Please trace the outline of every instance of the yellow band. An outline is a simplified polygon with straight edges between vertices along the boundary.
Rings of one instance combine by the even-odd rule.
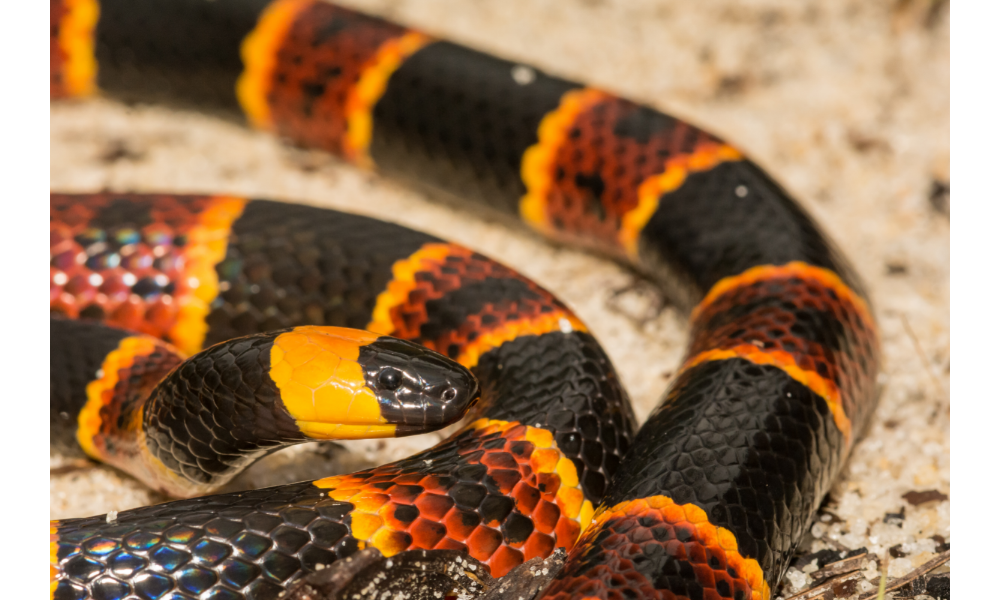
[[[270,354],[270,376],[280,391],[281,400],[303,434],[313,439],[355,439],[393,437],[397,429],[382,416],[377,396],[367,385],[362,368],[358,361],[360,348],[375,341],[379,336],[373,333],[335,327],[304,326],[280,335],[274,340]]]

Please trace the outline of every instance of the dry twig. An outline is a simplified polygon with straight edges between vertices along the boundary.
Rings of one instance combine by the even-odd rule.
[[[894,580],[885,587],[886,593],[901,587],[921,576],[944,564],[950,560],[950,550],[947,550],[942,553],[927,561],[920,566],[909,573],[901,577]],[[873,600],[878,597],[878,592],[859,598],[859,600]]]
[[[787,598],[784,600],[813,600],[825,597],[828,592],[832,594],[835,588],[844,584],[852,579],[858,579],[862,577],[861,573],[856,571],[828,580],[821,584]]]
[[[811,574],[812,579],[817,581],[826,579],[830,577],[854,572],[863,569],[867,562],[877,558],[874,554],[866,553],[867,554],[858,555],[827,564]]]

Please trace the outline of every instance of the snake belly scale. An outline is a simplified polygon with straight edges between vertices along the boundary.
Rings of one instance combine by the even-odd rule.
[[[459,201],[503,213],[556,240],[598,250],[651,276],[678,306],[691,310],[690,338],[684,364],[641,430],[612,365],[584,323],[547,291],[511,269],[460,246],[392,224],[336,211],[228,196],[96,194],[52,196],[52,311],[158,336],[186,354],[240,335],[311,325],[359,328],[421,344],[459,362],[477,377],[482,395],[467,426],[443,443],[409,459],[363,472],[246,493],[206,496],[123,512],[110,524],[102,516],[51,523],[51,591],[53,598],[274,598],[300,576],[370,545],[389,555],[411,548],[458,549],[486,563],[495,577],[558,546],[571,549],[565,568],[543,595],[552,598],[768,598],[875,405],[880,342],[867,295],[852,268],[793,199],[738,149],[709,133],[650,108],[395,24],[317,0],[147,0],[52,0],[52,97],[80,97],[97,91],[129,101],[164,102],[221,114]]]

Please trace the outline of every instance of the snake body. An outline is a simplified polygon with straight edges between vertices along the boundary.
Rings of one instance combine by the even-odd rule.
[[[52,0],[52,87],[54,98],[102,92],[131,101],[164,101],[239,118],[297,144],[325,149],[357,165],[520,220],[546,236],[609,254],[655,279],[675,304],[692,312],[687,356],[662,401],[637,434],[629,401],[608,358],[582,322],[550,293],[507,267],[462,247],[399,226],[334,211],[232,196],[52,195],[52,311],[160,336],[186,354],[239,335],[307,325],[346,326],[413,341],[456,360],[475,374],[483,393],[468,426],[438,446],[409,459],[363,472],[245,493],[208,496],[123,512],[110,524],[102,517],[54,522],[50,531],[53,598],[273,598],[302,575],[370,545],[389,555],[411,548],[463,549],[501,576],[525,560],[571,547],[565,567],[543,596],[553,598],[767,598],[875,405],[880,343],[867,296],[852,268],[793,199],[738,149],[708,133],[653,109],[382,20],[315,0],[149,0]]]
[[[478,397],[478,386],[471,373],[418,344],[346,328],[304,326],[233,338],[184,360],[182,353],[156,338],[83,320],[51,320],[51,437],[64,454],[79,452],[125,471],[163,493],[183,498],[213,492],[257,459],[283,447],[311,440],[397,437],[437,430],[460,419]]]

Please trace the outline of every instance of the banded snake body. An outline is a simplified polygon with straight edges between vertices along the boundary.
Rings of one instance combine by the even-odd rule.
[[[803,532],[874,408],[880,345],[868,298],[852,268],[788,194],[736,148],[709,133],[647,107],[366,15],[315,0],[152,0],[52,0],[52,95],[61,98],[101,92],[130,101],[167,102],[236,117],[300,145],[323,149],[363,167],[517,218],[546,236],[606,253],[652,277],[677,305],[692,310],[688,354],[661,402],[640,430],[613,366],[583,322],[550,293],[508,267],[458,245],[374,219],[310,207],[219,195],[52,194],[51,310],[145,334],[83,334],[88,360],[67,393],[76,408],[52,413],[53,429],[95,459],[114,451],[109,428],[139,430],[160,413],[158,425],[127,450],[166,491],[182,497],[204,493],[250,459],[222,459],[245,452],[252,458],[276,446],[276,437],[321,438],[333,435],[312,406],[286,395],[287,383],[301,381],[274,368],[286,360],[294,372],[328,350],[345,364],[361,365],[364,344],[305,352],[319,326],[366,328],[365,344],[398,337],[444,354],[473,372],[483,394],[464,429],[439,445],[409,459],[362,472],[245,493],[206,496],[123,512],[111,523],[100,517],[52,522],[50,537],[53,598],[274,598],[303,575],[369,546],[389,555],[413,548],[464,550],[500,577],[523,561],[568,547],[567,563],[543,598],[769,598]],[[150,392],[152,372],[180,375],[179,359],[211,345],[218,361],[183,380],[228,398],[222,419],[200,409],[120,412],[121,403]],[[235,337],[276,331],[261,351],[259,337],[225,353],[213,345]],[[53,331],[94,325],[53,320]],[[279,353],[276,335],[300,336]],[[469,403],[475,385],[454,386]],[[387,406],[376,386],[365,393]]]

